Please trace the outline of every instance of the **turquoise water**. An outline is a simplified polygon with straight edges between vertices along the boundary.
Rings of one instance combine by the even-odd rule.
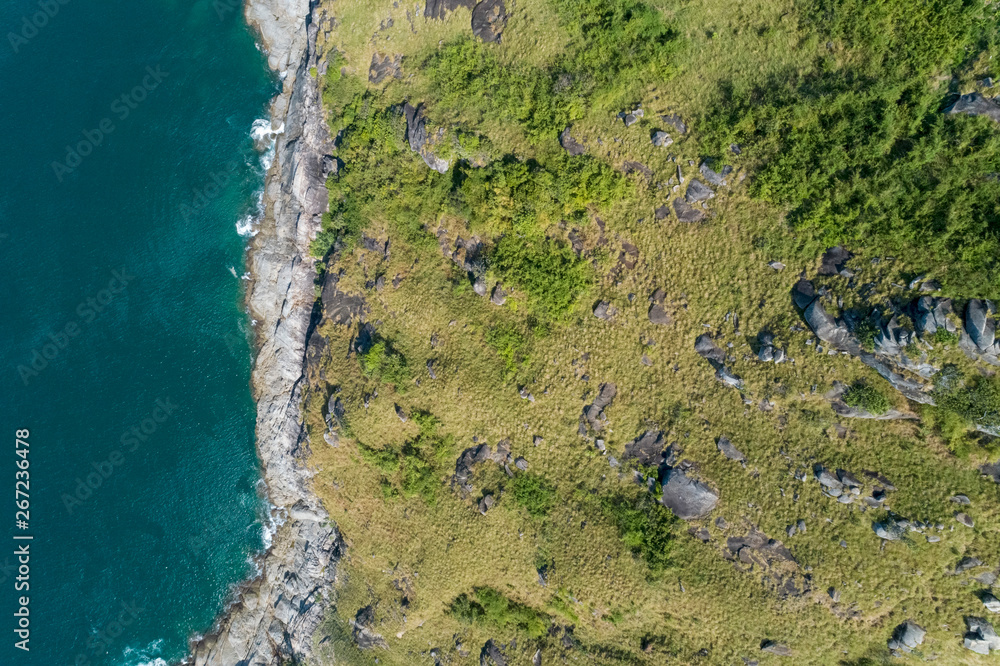
[[[246,240],[235,231],[238,220],[256,210],[264,172],[249,135],[254,120],[263,117],[276,86],[234,2],[203,0],[8,0],[0,5],[0,115],[4,149],[0,170],[0,356],[0,424],[0,664],[143,664],[182,658],[190,635],[208,629],[234,584],[254,571],[249,557],[262,547],[264,511],[253,439],[254,410],[249,387],[251,352],[240,278]],[[16,429],[29,429],[30,514],[28,530],[15,527]],[[29,595],[30,653],[15,648],[18,596]],[[29,592],[16,592],[17,543],[30,543]],[[14,534],[34,536],[31,542],[14,542]]]

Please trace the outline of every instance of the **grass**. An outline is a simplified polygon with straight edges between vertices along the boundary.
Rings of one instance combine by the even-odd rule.
[[[950,573],[961,556],[1000,562],[996,487],[976,470],[991,454],[970,429],[980,403],[963,396],[947,407],[921,409],[922,422],[838,419],[822,395],[836,382],[883,386],[870,369],[848,356],[817,354],[787,296],[800,271],[814,276],[820,253],[836,239],[857,253],[854,283],[877,285],[866,300],[839,275],[816,280],[852,311],[890,310],[912,296],[898,287],[919,272],[940,276],[946,294],[988,296],[992,185],[969,174],[995,169],[992,126],[973,118],[941,116],[952,74],[961,85],[991,74],[994,36],[970,18],[978,10],[971,4],[825,3],[786,0],[517,3],[500,45],[472,42],[465,8],[443,22],[426,21],[407,5],[344,1],[325,48],[337,49],[344,75],[322,82],[343,168],[333,182],[327,234],[317,248],[346,290],[368,294],[369,321],[404,354],[410,378],[400,385],[381,381],[377,398],[361,362],[344,354],[357,329],[323,324],[331,351],[322,361],[322,376],[336,379],[352,426],[337,448],[322,445],[325,382],[304,388],[316,488],[347,543],[328,627],[339,627],[370,603],[389,649],[362,654],[341,631],[316,649],[319,663],[431,664],[433,648],[443,663],[474,665],[487,639],[502,644],[509,664],[558,660],[614,666],[672,663],[730,664],[758,658],[764,638],[790,645],[801,664],[865,663],[882,655],[892,627],[910,617],[928,629],[928,645],[943,663],[975,660],[955,635],[978,584]],[[797,482],[795,472],[818,463],[854,472],[877,470],[898,486],[887,502],[898,515],[951,525],[954,493],[968,494],[977,528],[942,532],[942,543],[882,543],[871,533],[872,514],[829,500],[815,482]],[[711,518],[691,525],[675,520],[635,478],[622,452],[630,439],[654,427],[721,493]],[[812,592],[800,598],[779,599],[758,567],[749,570],[723,557],[725,540],[754,528],[783,543],[811,577]],[[653,211],[678,196],[667,183],[679,166],[688,179],[706,155],[737,169],[710,204],[711,220],[696,226],[655,219]],[[431,132],[444,129],[436,150],[453,161],[447,175],[430,171],[403,141],[397,104],[424,102]],[[504,307],[472,293],[467,275],[437,245],[475,236],[485,243],[485,276],[509,292]],[[461,450],[506,439],[530,469],[511,478],[492,461],[476,464],[468,493],[451,481]],[[607,380],[619,387],[602,434],[606,456],[577,432],[581,412]],[[747,386],[742,394],[716,382],[713,368],[692,351],[695,337],[710,330]],[[932,362],[954,363],[987,406],[991,392],[973,381],[980,370],[951,343],[933,340]],[[373,52],[402,55],[402,77],[373,87],[363,79]],[[774,330],[793,363],[761,364],[752,353],[757,334]],[[649,323],[647,296],[663,287],[675,322],[667,327]],[[393,241],[389,259],[356,248],[361,232]],[[588,154],[568,159],[555,138],[568,123]],[[719,455],[715,440],[725,433],[748,458],[745,468]],[[364,287],[373,275],[400,276],[399,287],[374,293]],[[612,321],[597,320],[586,307],[600,298],[619,309]],[[615,114],[639,103],[646,116],[627,129]],[[657,118],[676,111],[692,129],[682,135]],[[434,414],[434,428],[395,416],[395,404],[409,414]],[[655,128],[671,132],[674,145],[655,149],[648,137]],[[626,242],[639,250],[633,269],[617,262]],[[503,490],[499,504],[480,515],[478,498]],[[624,161],[641,161],[654,175],[623,174]],[[784,529],[801,518],[809,530],[789,538]],[[709,531],[707,545],[687,533],[694,526]],[[843,592],[839,606],[825,592],[832,586]],[[423,370],[432,359],[436,380]]]

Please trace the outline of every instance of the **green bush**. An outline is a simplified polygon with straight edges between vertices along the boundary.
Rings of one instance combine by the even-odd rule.
[[[496,590],[489,587],[479,587],[474,589],[473,595],[462,594],[451,603],[449,613],[459,621],[469,624],[476,624],[492,629],[513,629],[523,631],[533,638],[540,638],[545,634],[549,621],[548,616],[528,606],[512,601]]]
[[[538,239],[518,237],[512,233],[501,237],[488,256],[488,267],[500,277],[504,283],[514,285],[526,294],[530,303],[541,316],[557,318],[569,311],[592,282],[592,268],[587,262],[578,257],[569,246],[549,238]]]
[[[556,488],[543,477],[539,475],[523,473],[516,476],[507,484],[505,491],[511,495],[516,503],[523,508],[531,515],[535,517],[544,517],[549,511],[556,500]]]
[[[410,380],[410,371],[405,356],[393,348],[390,342],[383,340],[377,340],[368,351],[360,356],[360,360],[363,373],[368,377],[382,383],[395,385],[398,389],[403,387]]]
[[[880,332],[879,327],[876,323],[869,319],[863,319],[857,326],[854,331],[855,336],[857,337],[862,348],[870,352],[874,350],[876,338]]]
[[[816,0],[802,4],[806,25],[820,40],[841,41],[847,49],[843,56],[826,55],[817,59],[810,70],[791,72],[755,89],[728,88],[704,125],[713,142],[711,150],[720,153],[731,141],[747,146],[760,168],[750,186],[751,195],[786,207],[791,225],[811,231],[824,243],[853,242],[881,251],[905,253],[913,264],[946,267],[949,282],[973,293],[1000,294],[1000,274],[995,263],[1000,250],[999,181],[987,176],[1000,170],[1000,134],[988,119],[941,113],[946,93],[936,80],[980,56],[997,52],[998,13],[970,0],[927,0],[916,5],[909,0]]]
[[[488,329],[485,336],[487,344],[496,351],[504,363],[504,381],[509,380],[514,377],[517,371],[528,359],[527,351],[528,339],[518,326],[509,322],[504,322]]]
[[[864,410],[874,415],[878,416],[886,413],[891,408],[891,402],[885,394],[876,388],[867,384],[859,382],[849,387],[842,397],[843,401],[849,406]]]
[[[944,345],[956,345],[959,341],[959,333],[949,331],[944,328],[937,328],[931,338],[934,343]]]
[[[614,523],[625,546],[634,554],[642,557],[652,573],[659,574],[669,566],[673,537],[673,530],[676,523],[676,517],[649,493],[643,492],[637,497],[619,495],[607,498],[602,503],[603,511]]]
[[[1000,376],[995,375],[991,377],[980,376],[969,378],[964,381],[953,378],[947,388],[936,392],[935,397],[938,406],[959,416],[969,427],[980,426],[996,429],[1000,428]]]
[[[391,449],[375,449],[358,442],[358,449],[361,456],[366,462],[386,474],[390,474],[399,469],[400,463],[400,455],[398,451]]]

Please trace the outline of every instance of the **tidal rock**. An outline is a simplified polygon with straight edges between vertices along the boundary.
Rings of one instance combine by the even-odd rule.
[[[996,122],[1000,122],[1000,107],[995,100],[988,98],[977,92],[967,94],[963,95],[954,103],[946,109],[946,113],[953,114],[959,113],[968,115],[979,116],[984,116]]]
[[[718,502],[719,495],[704,483],[687,477],[681,470],[675,468],[667,471],[664,477],[662,503],[681,519],[690,520],[703,517],[712,511]]]

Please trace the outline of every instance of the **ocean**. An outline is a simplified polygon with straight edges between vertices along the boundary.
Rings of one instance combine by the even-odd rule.
[[[254,446],[255,409],[250,390],[252,323],[243,303],[245,246],[258,214],[267,156],[256,152],[251,134],[278,88],[235,0],[105,0],[6,0],[0,8],[0,125],[4,132],[0,198],[0,354],[3,358],[0,395],[0,568],[0,664],[127,666],[168,663],[184,656],[190,636],[208,629],[239,582],[255,572],[253,559],[267,540],[267,513]]]

